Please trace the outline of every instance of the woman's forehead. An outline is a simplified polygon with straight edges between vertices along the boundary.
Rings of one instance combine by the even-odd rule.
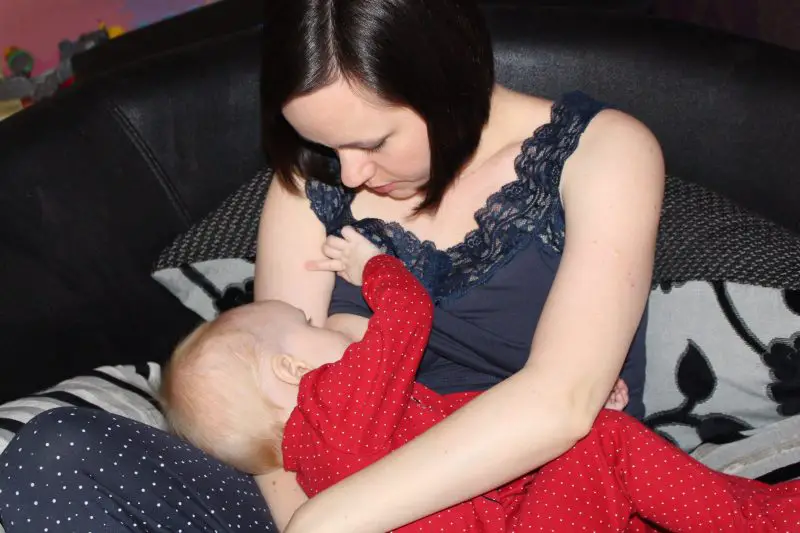
[[[336,147],[353,144],[361,144],[368,145],[391,128],[399,109],[380,102],[378,98],[367,97],[365,91],[355,90],[348,84],[343,82],[335,82],[309,94],[300,96],[290,101],[283,109],[284,116],[300,135],[310,141],[332,147]]]

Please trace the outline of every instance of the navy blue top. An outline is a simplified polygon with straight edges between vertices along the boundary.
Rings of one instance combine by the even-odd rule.
[[[438,250],[431,241],[422,241],[398,224],[375,219],[355,220],[350,208],[355,192],[342,186],[333,186],[307,179],[306,192],[313,210],[325,226],[328,234],[337,234],[344,225],[352,225],[386,252],[400,258],[431,294],[435,304],[433,327],[428,348],[417,376],[419,381],[440,393],[485,390],[521,369],[528,359],[533,334],[559,264],[565,236],[565,220],[559,192],[559,184],[564,163],[577,147],[580,136],[594,116],[606,106],[579,92],[566,94],[553,104],[550,122],[541,126],[523,144],[515,162],[517,178],[489,197],[484,207],[474,214],[479,227],[469,233],[462,242],[445,250]],[[635,335],[621,375],[629,387],[630,402],[626,411],[637,418],[644,417],[643,392],[645,377],[645,315]],[[361,295],[360,289],[337,277],[329,312],[369,317],[371,312]]]

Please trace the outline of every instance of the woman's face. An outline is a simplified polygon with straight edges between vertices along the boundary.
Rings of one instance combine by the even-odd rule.
[[[300,136],[311,142],[326,146],[336,151],[340,160],[342,183],[349,188],[366,187],[376,193],[398,199],[414,197],[430,176],[430,153],[426,124],[419,115],[409,108],[390,105],[364,90],[355,90],[346,82],[338,81],[312,93],[291,100],[283,109],[284,116]]]

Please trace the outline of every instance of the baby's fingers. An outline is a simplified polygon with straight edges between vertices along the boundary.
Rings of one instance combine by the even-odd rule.
[[[343,238],[331,235],[326,238],[323,247],[327,246],[333,249],[342,250],[348,245],[348,242]]]
[[[346,241],[350,243],[355,243],[359,241],[369,241],[351,226],[346,226],[341,229],[342,238]]]
[[[323,259],[325,260],[307,261],[305,265],[305,269],[312,271],[322,271],[339,272],[345,269],[341,260],[337,259]]]
[[[323,246],[322,249],[323,254],[330,259],[341,259],[342,255],[342,249],[330,244],[326,242]]]

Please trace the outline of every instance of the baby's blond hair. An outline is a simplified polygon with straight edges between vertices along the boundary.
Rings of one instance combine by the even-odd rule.
[[[278,408],[263,391],[261,378],[264,362],[257,354],[257,338],[244,330],[228,327],[216,321],[203,323],[178,344],[164,370],[160,391],[160,400],[169,425],[174,433],[223,462],[246,473],[260,474],[282,466],[281,442],[283,433],[283,423],[278,421]]]

